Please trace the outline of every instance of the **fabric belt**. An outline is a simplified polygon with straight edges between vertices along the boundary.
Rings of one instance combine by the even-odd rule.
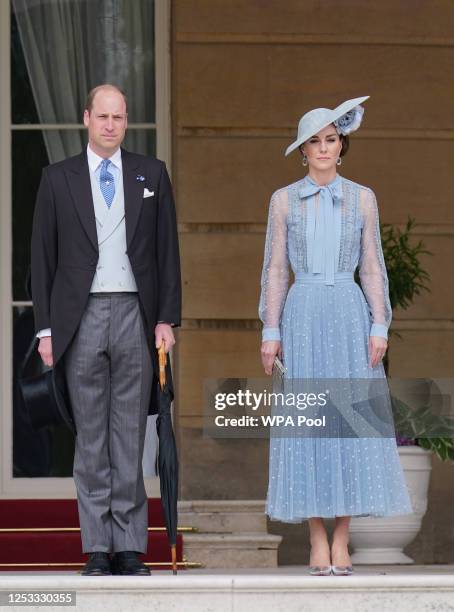
[[[295,283],[310,284],[326,284],[326,278],[322,275],[315,275],[309,272],[298,272],[295,276]],[[335,272],[334,275],[334,284],[345,283],[350,283],[354,282],[354,273],[350,272]]]

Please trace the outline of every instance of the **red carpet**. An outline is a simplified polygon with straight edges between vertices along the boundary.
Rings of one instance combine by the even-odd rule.
[[[22,570],[40,571],[59,570],[78,570],[88,557],[82,553],[80,531],[61,531],[62,528],[79,528],[77,499],[47,499],[43,500],[21,499],[15,500],[0,500],[0,571],[11,570],[15,571]],[[171,559],[167,536],[165,531],[148,531],[148,553],[141,557],[143,561],[153,563],[150,570],[161,569],[169,569],[169,563]],[[149,527],[164,527],[164,521],[160,499],[148,499]],[[183,544],[181,533],[177,539],[177,561],[182,562]],[[21,531],[5,532],[4,529],[22,529],[34,529],[34,531]],[[53,532],[39,531],[38,528],[52,528]],[[6,564],[27,564],[19,566]]]

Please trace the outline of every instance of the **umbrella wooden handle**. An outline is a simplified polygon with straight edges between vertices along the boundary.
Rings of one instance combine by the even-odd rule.
[[[166,381],[166,374],[165,369],[167,361],[167,355],[165,351],[165,345],[163,341],[158,349],[159,365],[159,380],[161,389],[163,389],[165,385]]]
[[[176,551],[176,547],[177,546],[173,545],[171,547],[171,555],[172,565],[173,575],[176,575],[177,573],[177,564]]]

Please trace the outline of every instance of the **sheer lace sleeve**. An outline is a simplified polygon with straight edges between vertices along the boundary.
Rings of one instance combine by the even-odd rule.
[[[280,340],[280,320],[281,314],[288,289],[289,269],[287,234],[288,197],[286,188],[273,193],[270,203],[261,282],[261,292],[259,308],[259,316],[263,323],[262,340]]]
[[[371,313],[372,321],[370,336],[388,337],[388,330],[392,317],[392,313],[389,296],[388,278],[384,260],[380,234],[378,206],[374,192],[369,189],[362,189],[360,199],[361,212],[364,219],[361,240],[361,247],[359,263],[359,274],[362,288]]]

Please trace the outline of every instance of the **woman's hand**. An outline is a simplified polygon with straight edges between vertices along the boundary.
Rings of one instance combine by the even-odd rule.
[[[376,366],[383,358],[386,352],[388,346],[388,342],[385,338],[378,336],[369,336],[369,351],[370,359],[369,364],[372,368]]]
[[[263,341],[261,348],[261,357],[263,366],[266,374],[271,376],[274,360],[277,354],[282,359],[282,354],[281,345],[280,341]]]

